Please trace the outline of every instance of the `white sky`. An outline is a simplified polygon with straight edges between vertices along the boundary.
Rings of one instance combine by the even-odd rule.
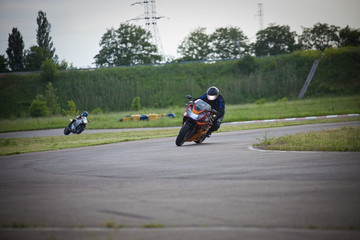
[[[198,27],[206,27],[208,35],[218,27],[238,26],[251,41],[255,41],[255,34],[260,29],[259,19],[256,15],[258,11],[258,3],[263,3],[263,9],[264,29],[270,23],[275,23],[279,25],[290,25],[291,31],[295,31],[299,34],[303,33],[301,27],[311,27],[318,22],[343,27],[348,25],[352,28],[360,29],[360,0],[234,0],[156,0],[157,15],[168,17],[159,20],[157,24],[165,54],[177,57],[177,48],[185,37],[192,31]],[[144,9],[142,5],[129,6],[133,3],[145,0],[15,0],[0,0],[0,55],[6,55],[6,50],[8,46],[8,37],[13,27],[17,27],[24,39],[25,49],[29,49],[32,45],[36,45],[37,14],[39,10],[44,11],[51,26],[51,36],[60,60],[64,59],[77,67],[94,67],[94,57],[100,50],[99,43],[106,30],[112,27],[118,28],[120,24],[130,19],[143,15]],[[139,25],[145,28],[144,21],[130,22]]]

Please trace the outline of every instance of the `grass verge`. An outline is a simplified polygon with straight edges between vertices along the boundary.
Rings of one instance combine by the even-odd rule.
[[[338,152],[354,151],[352,152],[360,151],[360,127],[342,127],[342,128],[314,131],[304,133],[300,133],[293,135],[288,135],[276,138],[268,138],[265,136],[263,140],[259,143],[254,145],[256,148],[270,150],[298,151],[340,151]]]
[[[153,138],[172,137],[177,136],[179,128],[173,129],[147,130],[142,131],[120,132],[85,134],[64,136],[44,137],[20,138],[0,139],[0,155],[9,155],[43,151],[90,146],[120,142],[147,139]],[[318,123],[343,122],[344,121],[360,121],[360,117],[353,117],[344,119],[343,118],[335,119],[323,119],[295,122],[278,122],[272,123],[250,124],[244,125],[222,126],[219,130],[219,132],[224,132],[246,130],[250,129],[267,128],[298,125]]]
[[[74,135],[64,136],[42,137],[22,138],[0,139],[0,155],[6,155],[19,154],[31,152],[35,152],[70,148],[79,147],[99,145],[112,143],[129,141],[153,138],[157,138],[174,136],[176,133],[176,129],[153,130],[139,131],[124,132],[102,133]]]
[[[226,114],[223,122],[255,120],[274,119],[296,117],[332,115],[354,113],[360,113],[360,95],[356,96],[334,97],[313,98],[289,101],[285,99],[280,101],[261,104],[226,105]],[[185,107],[174,107],[166,109],[143,109],[139,111],[112,113],[107,113],[96,115],[90,113],[89,118],[92,122],[88,124],[87,129],[105,129],[128,128],[159,127],[176,126],[180,126]],[[69,118],[74,118],[75,116],[60,116],[56,117],[32,118],[4,119],[0,120],[0,132],[4,132],[45,129],[64,128],[69,122]],[[170,119],[166,117],[156,121],[136,121],[120,122],[119,119],[127,115],[141,115],[151,113],[156,113],[160,114],[175,113],[176,118]]]

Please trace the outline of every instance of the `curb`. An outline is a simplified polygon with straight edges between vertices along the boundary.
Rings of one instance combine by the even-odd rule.
[[[304,117],[294,118],[274,119],[260,120],[244,121],[236,122],[224,123],[221,125],[236,125],[243,124],[262,123],[276,122],[293,121],[302,121],[306,120],[323,119],[335,118],[350,117],[355,117],[360,116],[360,114],[343,114],[339,115],[335,115],[317,116]]]

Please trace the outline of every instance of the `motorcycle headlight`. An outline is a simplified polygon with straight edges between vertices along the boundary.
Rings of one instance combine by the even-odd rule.
[[[201,114],[196,114],[191,111],[188,111],[188,116],[193,119],[195,120],[199,120],[202,116]]]
[[[186,109],[186,113],[189,117],[192,112],[191,108],[187,108],[189,109]]]

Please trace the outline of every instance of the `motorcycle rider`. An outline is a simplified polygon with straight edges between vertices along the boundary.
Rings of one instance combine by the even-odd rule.
[[[84,112],[76,117],[78,119],[80,119],[82,117],[88,117],[88,112],[84,111]]]
[[[211,105],[212,109],[214,109],[218,112],[214,118],[214,122],[211,128],[208,130],[207,137],[210,137],[211,133],[218,130],[224,117],[225,111],[225,101],[221,94],[220,93],[218,88],[214,86],[211,86],[204,95],[203,95],[196,99],[201,99]]]
[[[83,113],[76,116],[76,119],[73,119],[69,125],[70,127],[72,123],[76,121],[77,118],[78,120],[82,118],[83,117],[88,117],[88,113],[89,112],[85,111]]]

